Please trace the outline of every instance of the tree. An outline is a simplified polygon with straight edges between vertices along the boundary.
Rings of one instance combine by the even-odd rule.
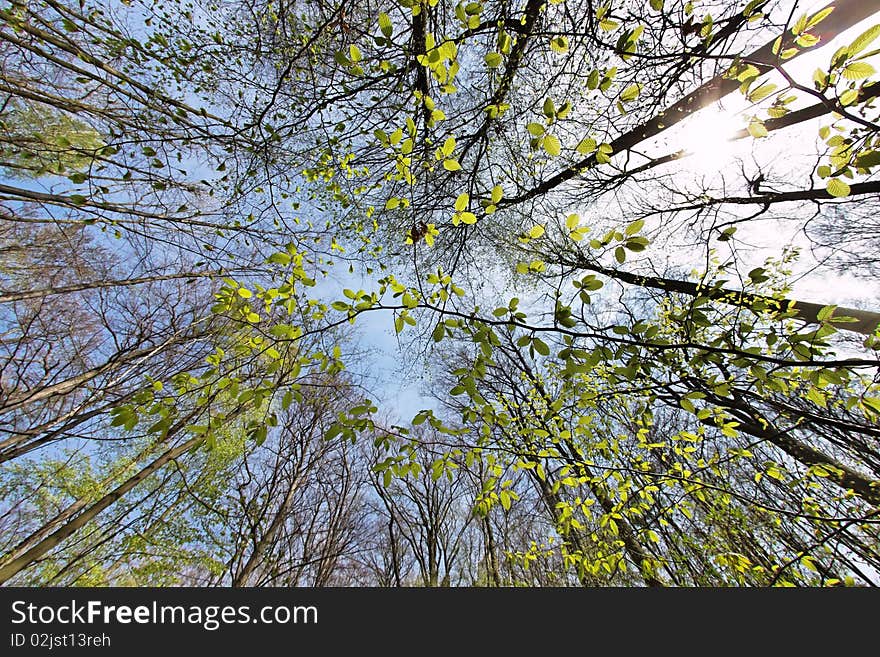
[[[40,0],[3,9],[0,150],[0,465],[1,580],[24,583],[417,584],[739,585],[872,583],[877,566],[876,506],[880,500],[878,324],[868,288],[836,296],[797,287],[844,263],[870,273],[876,236],[857,224],[876,206],[878,136],[875,3],[844,0],[806,12],[799,2],[493,1],[403,0],[396,4],[299,0],[146,5]],[[376,342],[366,318],[394,329],[400,359],[426,368],[435,406],[408,417],[367,388]],[[740,151],[714,170],[702,170],[692,130],[723,103],[740,117],[713,127]]]

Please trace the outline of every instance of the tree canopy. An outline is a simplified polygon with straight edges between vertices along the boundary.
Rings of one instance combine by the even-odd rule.
[[[515,0],[248,0],[10,1],[0,14],[0,581],[14,584],[504,586],[801,586],[876,585],[880,576],[880,316],[877,280],[880,143],[880,1],[839,0],[822,7],[793,0]]]

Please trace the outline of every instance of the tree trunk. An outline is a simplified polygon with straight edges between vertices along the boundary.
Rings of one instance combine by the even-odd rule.
[[[748,309],[755,312],[755,305],[761,310],[767,310],[779,315],[794,312],[793,317],[809,324],[819,324],[818,315],[825,305],[796,300],[782,299],[719,287],[701,285],[696,283],[659,277],[635,274],[616,269],[607,268],[581,260],[574,265],[581,269],[595,272],[624,283],[697,297],[703,297],[723,303]],[[833,324],[838,329],[856,332],[866,335],[873,335],[880,325],[880,313],[845,307],[838,307],[834,312],[833,317],[845,316],[853,318],[857,321]]]
[[[85,511],[18,557],[0,568],[0,584],[4,583],[19,572],[36,561],[87,524],[108,507],[129,492],[138,484],[170,462],[203,442],[205,436],[199,435],[190,438],[180,445],[165,452],[160,456],[112,491],[101,498]]]
[[[625,151],[677,124],[700,109],[708,106],[736,90],[741,85],[739,80],[716,76],[651,119],[619,136],[610,143],[614,153]],[[841,0],[826,6],[833,6],[834,10],[811,33],[820,38],[819,43],[811,48],[799,47],[796,57],[824,45],[839,33],[880,11],[880,0]],[[597,166],[595,153],[564,169],[533,188],[519,195],[504,199],[496,205],[503,207],[523,202],[544,194],[578,175],[583,171]],[[779,60],[772,50],[775,39],[742,58],[753,65],[763,74],[771,71]],[[793,36],[786,32],[780,52],[793,44]]]

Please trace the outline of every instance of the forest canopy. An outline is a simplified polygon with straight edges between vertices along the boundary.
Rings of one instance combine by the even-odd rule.
[[[0,582],[17,585],[400,586],[867,586],[880,583],[880,101],[880,1],[589,0],[228,0],[11,0],[0,11]]]

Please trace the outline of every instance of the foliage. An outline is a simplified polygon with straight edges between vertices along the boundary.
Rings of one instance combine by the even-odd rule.
[[[4,112],[0,128],[1,392],[0,525],[4,528],[0,580],[27,584],[442,585],[831,585],[871,583],[880,564],[877,537],[880,314],[863,307],[868,288],[852,307],[801,300],[794,283],[811,269],[828,272],[843,252],[858,274],[871,270],[877,234],[846,218],[877,203],[876,37],[869,4],[848,0],[806,14],[798,2],[648,2],[403,0],[377,5],[353,1],[71,3],[37,0],[2,9]],[[434,403],[410,417],[392,401],[376,401],[390,382],[374,380],[377,321],[396,337],[398,360],[425,366]],[[728,141],[750,144],[753,152],[707,172],[688,170],[692,147],[682,145],[697,112],[714,112],[720,99],[741,106]],[[754,246],[786,231],[815,237],[812,253],[795,238]],[[854,25],[858,34],[829,54],[820,47]],[[807,60],[821,62],[804,80],[794,64]],[[809,146],[803,153],[783,139],[788,131]]]

